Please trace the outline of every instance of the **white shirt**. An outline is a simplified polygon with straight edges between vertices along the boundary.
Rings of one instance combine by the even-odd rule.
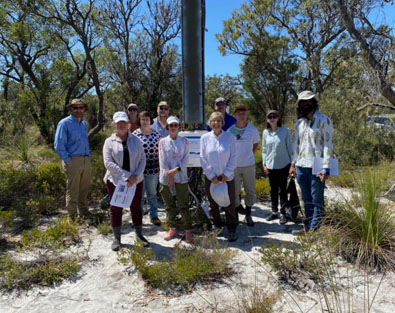
[[[236,140],[237,167],[246,167],[250,166],[255,165],[255,160],[253,150],[253,145],[260,142],[259,134],[257,128],[250,124],[247,124],[238,140]],[[235,129],[238,133],[243,129],[238,128],[234,123],[227,131],[233,134],[231,129]]]
[[[213,131],[201,136],[200,147],[200,163],[207,178],[211,180],[215,177],[224,174],[229,178],[229,181],[233,180],[234,176],[234,171],[237,165],[236,142],[236,137],[230,133],[222,131],[220,135],[216,136]]]
[[[105,183],[109,180],[111,182],[116,186],[119,180],[127,181],[130,175],[138,175],[138,183],[142,181],[144,177],[144,170],[146,163],[146,158],[143,147],[139,139],[129,131],[127,141],[127,145],[129,152],[130,172],[122,169],[124,154],[122,140],[114,133],[108,138],[106,140],[103,147],[103,155],[104,165],[107,170],[103,179]]]
[[[166,185],[168,184],[168,180],[167,171],[174,168],[179,167],[181,168],[174,177],[174,183],[188,183],[187,169],[186,164],[188,163],[189,151],[190,150],[189,141],[184,137],[178,135],[176,139],[174,140],[169,136],[161,139],[159,143],[159,165],[160,167],[159,180],[161,184]]]
[[[303,118],[298,119],[295,126],[295,134],[293,148],[293,154],[292,161],[297,166],[301,167],[312,168],[314,157],[323,157],[323,168],[326,169],[330,168],[330,163],[332,156],[333,146],[332,148],[333,128],[332,121],[325,115],[316,110],[311,119]]]

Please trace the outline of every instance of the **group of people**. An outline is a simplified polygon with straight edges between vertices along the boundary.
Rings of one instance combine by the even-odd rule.
[[[157,107],[157,116],[154,120],[148,111],[139,112],[137,104],[129,104],[126,112],[116,112],[113,116],[114,131],[106,140],[103,147],[103,158],[106,171],[104,178],[108,194],[112,198],[118,181],[124,181],[128,187],[137,186],[130,208],[136,238],[146,246],[150,246],[142,231],[142,220],[145,194],[151,224],[159,226],[157,194],[158,187],[166,208],[168,230],[164,236],[164,240],[172,240],[178,233],[182,224],[185,242],[191,243],[193,237],[191,216],[189,208],[188,174],[187,167],[189,152],[189,141],[179,134],[181,124],[178,117],[169,115],[170,108],[166,101],[160,101]],[[318,111],[318,97],[310,91],[303,91],[298,97],[296,104],[298,117],[293,141],[288,128],[282,126],[279,112],[271,110],[266,113],[266,128],[263,132],[262,143],[263,168],[269,179],[271,190],[271,202],[272,212],[267,221],[279,219],[280,224],[286,223],[285,205],[287,200],[287,176],[296,177],[301,190],[305,211],[304,227],[294,232],[296,234],[317,229],[324,214],[324,189],[331,162],[333,128],[331,120]],[[260,137],[257,128],[248,123],[248,108],[244,105],[235,106],[234,117],[227,112],[228,104],[223,97],[215,99],[214,110],[207,123],[207,133],[200,138],[200,163],[203,170],[206,190],[214,230],[227,226],[229,242],[237,240],[238,213],[245,214],[244,222],[250,227],[254,226],[251,209],[255,203],[255,153],[259,148]],[[73,99],[70,105],[71,114],[59,122],[55,137],[55,150],[62,159],[67,178],[66,207],[70,215],[89,216],[87,199],[90,183],[91,166],[87,127],[82,117],[88,106],[80,99]],[[110,219],[114,237],[111,247],[116,252],[121,246],[122,208],[110,205]],[[316,174],[311,173],[315,157],[323,157],[323,169]],[[245,209],[241,203],[241,188],[243,184],[245,193]],[[181,215],[181,223],[175,219],[179,211]],[[225,212],[225,223],[221,217],[221,209]],[[280,195],[280,215],[277,209]]]

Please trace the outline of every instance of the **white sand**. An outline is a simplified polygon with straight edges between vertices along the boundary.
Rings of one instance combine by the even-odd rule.
[[[280,226],[277,221],[267,222],[263,219],[270,214],[268,203],[258,203],[253,210],[255,227],[248,228],[243,222],[238,228],[238,242],[228,243],[226,239],[227,231],[223,230],[223,235],[219,236],[219,240],[238,252],[232,264],[236,274],[222,281],[207,285],[197,285],[192,292],[179,296],[166,295],[162,292],[148,289],[134,268],[127,269],[117,261],[117,254],[110,249],[112,234],[107,237],[100,236],[94,228],[88,228],[83,231],[83,245],[78,251],[83,251],[90,239],[89,261],[85,262],[78,277],[51,288],[35,288],[29,292],[4,294],[0,298],[0,313],[23,312],[58,312],[217,312],[237,312],[243,298],[247,299],[253,287],[258,287],[267,294],[281,294],[275,306],[275,312],[321,312],[318,295],[308,284],[303,290],[295,291],[283,286],[279,286],[274,277],[274,272],[260,261],[260,253],[256,250],[269,240],[290,241],[294,239],[290,232],[298,227],[292,223]],[[394,274],[388,274],[382,282],[370,312],[384,313],[395,313],[395,285]],[[149,219],[144,217],[144,232],[157,256],[167,257],[178,240],[163,241],[165,230],[150,224]],[[364,275],[353,276],[354,312],[363,312],[364,284]],[[134,234],[128,222],[123,228],[122,243],[130,245],[134,243]],[[380,276],[373,276],[369,286],[371,299],[380,282]],[[343,283],[348,281],[345,270],[340,270],[344,272]],[[164,218],[164,211],[160,209],[160,216]]]

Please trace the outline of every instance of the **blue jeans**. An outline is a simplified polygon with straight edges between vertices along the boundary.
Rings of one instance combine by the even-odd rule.
[[[144,207],[144,195],[146,194],[148,210],[150,219],[159,217],[158,216],[157,211],[158,207],[157,200],[157,194],[158,178],[158,174],[154,174],[156,175],[144,176],[143,198],[142,196],[142,210]]]
[[[312,168],[297,167],[297,181],[301,189],[302,193],[302,199],[304,203],[305,217],[304,224],[307,230],[312,230],[316,229],[320,226],[321,220],[325,213],[324,206],[324,195],[325,181],[323,184],[320,180],[320,178],[312,174]]]

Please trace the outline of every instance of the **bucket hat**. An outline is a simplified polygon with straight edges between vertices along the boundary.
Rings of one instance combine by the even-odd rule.
[[[215,184],[211,183],[210,188],[210,192],[211,196],[218,205],[222,207],[227,207],[230,205],[230,201],[228,193],[228,187],[226,183],[221,183]]]

